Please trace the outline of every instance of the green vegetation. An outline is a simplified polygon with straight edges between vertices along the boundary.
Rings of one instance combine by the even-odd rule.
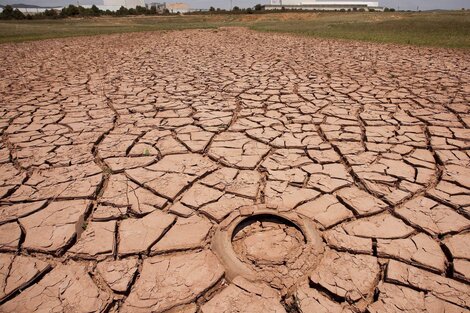
[[[6,6],[5,6],[0,14],[0,19],[10,20],[11,19],[20,20],[26,18],[24,14],[20,11],[18,9],[14,9],[12,6],[8,5]]]
[[[325,14],[318,18],[303,20],[271,21],[256,24],[251,27],[259,31],[282,32],[326,38],[332,38],[378,42],[456,48],[470,48],[470,12],[429,12],[371,13],[361,13]]]
[[[340,12],[325,13],[301,12],[295,13],[278,12],[259,14],[220,14],[212,11],[205,14],[197,14],[181,16],[137,16],[115,17],[104,16],[99,17],[28,20],[8,20],[0,21],[0,43],[78,36],[145,31],[178,30],[200,28],[215,28],[223,26],[241,26],[248,27],[254,30],[266,32],[279,32],[318,37],[391,43],[456,48],[470,48],[470,11],[434,12]]]
[[[148,31],[177,30],[200,28],[212,28],[218,26],[200,17],[196,18],[174,17],[114,17],[102,17],[98,18],[75,19],[39,20],[7,21],[0,21],[0,43],[11,42],[17,42],[46,39],[79,36],[86,36],[106,34]]]

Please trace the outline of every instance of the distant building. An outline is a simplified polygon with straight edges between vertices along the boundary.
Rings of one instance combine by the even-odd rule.
[[[128,9],[133,8],[137,8],[135,7],[140,6],[144,7],[145,5],[145,1],[143,0],[103,0],[104,7],[105,6],[122,6]]]
[[[121,7],[121,6],[126,8],[129,9],[133,8],[134,9],[138,6],[146,7],[145,6],[145,0],[103,0],[103,5],[96,5],[99,9],[103,11],[107,11],[108,10],[113,12],[118,11]],[[91,5],[81,5],[82,7],[86,8],[90,8],[93,6]]]
[[[185,3],[181,3],[179,2],[177,3],[167,3],[166,6],[170,13],[187,13],[191,11],[189,5]]]
[[[164,13],[164,12],[166,8],[166,4],[165,2],[161,3],[153,2],[151,3],[147,3],[146,6],[149,10],[153,8],[155,8],[156,12],[159,13]]]
[[[383,8],[379,6],[378,2],[360,1],[361,0],[353,1],[323,1],[309,0],[305,1],[295,0],[270,0],[270,4],[264,6],[265,10],[277,10],[281,9],[294,10],[319,10],[323,11],[356,10],[360,10],[362,9],[366,11],[373,10],[379,11],[383,11]]]

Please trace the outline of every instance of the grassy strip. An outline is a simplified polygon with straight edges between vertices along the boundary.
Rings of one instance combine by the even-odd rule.
[[[187,29],[217,28],[223,26],[243,26],[259,31],[289,33],[324,38],[332,38],[367,41],[383,43],[409,44],[413,45],[454,48],[470,48],[470,12],[452,11],[454,12],[428,12],[414,13],[396,12],[382,13],[378,12],[372,13],[285,13],[250,15],[199,15],[160,17],[110,17],[75,19],[45,20],[0,21],[0,43],[15,42],[53,38],[147,31],[178,30]]]

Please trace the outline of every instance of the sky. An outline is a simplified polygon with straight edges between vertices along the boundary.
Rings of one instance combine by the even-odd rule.
[[[406,10],[416,10],[418,7],[420,10],[443,9],[459,9],[463,8],[470,9],[470,0],[378,0],[380,6]],[[208,8],[211,6],[218,8],[224,8],[226,9],[230,7],[230,0],[146,0],[146,2],[184,2],[189,4],[191,8],[200,9]],[[43,6],[63,6],[69,4],[76,4],[78,0],[0,0],[0,4],[14,4],[16,3],[31,4]],[[251,7],[258,3],[265,4],[270,0],[232,0],[233,6],[238,6],[242,8]],[[79,4],[103,4],[102,0],[79,0]]]

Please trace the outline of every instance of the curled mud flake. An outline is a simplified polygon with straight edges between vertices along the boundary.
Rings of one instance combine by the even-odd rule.
[[[92,220],[95,221],[103,221],[114,220],[122,217],[126,215],[128,211],[128,207],[119,207],[104,205],[98,205],[96,209],[93,211],[92,216]]]
[[[169,207],[169,212],[182,217],[186,218],[191,216],[194,212],[194,210],[184,205],[180,202],[175,202],[174,204]]]
[[[433,295],[438,298],[452,303],[459,306],[466,307],[470,307],[470,286],[466,284],[435,274],[426,271],[391,259],[387,268],[385,280],[391,283],[398,283],[431,293]]]
[[[245,198],[230,194],[225,194],[216,202],[208,204],[199,209],[200,212],[202,212],[212,219],[219,223],[230,214],[234,212],[241,207],[253,204],[254,200]]]
[[[14,251],[18,250],[21,236],[22,232],[20,227],[17,223],[13,222],[6,224],[0,225],[0,251]]]
[[[212,224],[205,218],[194,215],[188,218],[183,218],[179,217],[171,229],[165,234],[163,238],[156,243],[151,249],[151,253],[156,252],[161,252],[182,250],[200,248],[204,245],[204,242],[212,226]]]
[[[408,202],[402,207],[398,208],[395,212],[412,224],[432,234],[439,235],[445,234],[451,232],[457,232],[465,229],[470,226],[470,220],[459,214],[456,211],[449,207],[438,203],[428,198],[423,197],[419,197]]]
[[[84,216],[90,201],[82,200],[71,200],[69,201],[63,201],[53,202],[45,208],[38,212],[20,219],[19,222],[25,231],[26,236],[22,246],[26,249],[35,251],[50,252],[56,252],[66,247],[73,239],[82,226]]]
[[[402,238],[406,237],[413,233],[414,229],[403,222],[399,219],[394,217],[389,213],[384,213],[364,218],[349,222],[343,225],[344,230],[350,235],[362,237],[387,239]]]
[[[333,250],[329,250],[325,254],[319,265],[310,276],[312,283],[326,289],[333,294],[342,299],[354,302],[372,297],[375,286],[378,281],[380,272],[380,268],[376,258],[368,255],[357,255],[346,253],[337,252]]]
[[[75,245],[72,246],[69,250],[70,253],[87,258],[99,258],[107,255],[111,255],[114,251],[115,239],[116,221],[110,221],[106,222],[90,222],[84,225],[85,230],[81,234]]]
[[[380,257],[392,257],[436,271],[443,273],[446,267],[446,258],[437,241],[422,233],[421,233],[409,238],[403,239],[387,240],[389,239],[377,239],[377,255]]]
[[[197,209],[201,207],[206,204],[217,201],[223,194],[221,191],[205,186],[201,184],[195,184],[186,192],[184,194],[180,201],[183,204],[189,207]]]
[[[462,208],[468,215],[470,212],[469,204],[470,202],[470,194],[469,189],[444,180],[441,180],[436,186],[427,192],[431,197],[436,198],[439,202],[443,202],[450,205],[455,207]]]
[[[318,312],[319,313],[350,313],[355,312],[348,305],[348,304],[344,302],[342,304],[332,300],[328,297],[317,290],[309,286],[308,282],[304,282],[299,286],[295,292],[294,297],[297,306],[300,313]]]
[[[15,190],[16,187],[20,186],[22,182],[26,177],[26,173],[23,173],[16,168],[15,168],[13,164],[9,163],[0,164],[0,199],[6,196],[10,193]]]
[[[207,146],[214,135],[214,133],[206,131],[197,126],[192,125],[188,125],[177,130],[177,138],[187,146],[192,152],[196,153],[204,151]]]
[[[259,295],[240,288],[235,285],[231,284],[215,296],[201,307],[201,312],[206,313],[225,313],[248,312],[261,312],[282,313],[286,312],[280,302],[280,298],[270,297],[263,294]]]
[[[454,276],[459,278],[470,283],[470,260],[462,259],[455,259],[454,258],[453,263]]]
[[[16,312],[20,313],[39,312],[48,312],[69,310],[75,312],[87,313],[88,312],[98,312],[104,310],[108,305],[111,299],[110,295],[99,289],[93,281],[84,266],[73,263],[65,265],[60,264],[47,274],[38,282],[11,300],[0,306],[0,312]]]
[[[340,225],[330,230],[323,232],[323,237],[326,241],[327,245],[338,250],[343,251],[349,251],[357,253],[368,254],[373,254],[372,241],[370,238],[365,238],[352,235],[348,235]]]
[[[383,312],[387,313],[414,312],[465,312],[465,309],[457,306],[445,301],[443,301],[429,294],[409,288],[387,283],[380,283],[378,289],[378,300],[367,307],[368,312],[375,313]]]
[[[137,271],[138,267],[138,258],[128,258],[120,260],[105,261],[98,263],[97,268],[99,273],[112,290],[118,292],[123,293],[127,291]]]
[[[454,165],[450,164],[452,165],[446,165],[442,179],[449,182],[455,183],[465,188],[470,189],[470,169],[466,167],[462,166]]]
[[[173,255],[157,256],[145,259],[141,273],[130,294],[124,302],[121,312],[162,312],[177,306],[192,302],[201,294],[217,283],[223,277],[224,271],[217,259],[210,251],[204,250],[204,251]]]
[[[17,291],[23,289],[41,275],[51,268],[49,264],[41,260],[32,257],[22,256],[21,255],[14,257],[2,255],[1,261],[2,267],[0,271],[2,278],[0,286],[0,301]]]
[[[467,233],[462,233],[452,236],[445,238],[443,241],[452,254],[453,258],[460,258],[470,260],[470,232],[465,232]]]
[[[251,139],[241,133],[229,132],[225,132],[215,137],[209,150],[209,155],[220,162],[227,166],[243,169],[254,169],[262,159],[269,151],[269,146]]]
[[[156,161],[156,158],[151,156],[144,156],[140,157],[122,157],[110,158],[103,160],[107,165],[113,172],[117,172],[129,169],[147,166]]]
[[[46,202],[45,200],[41,201],[29,203],[22,203],[6,205],[0,205],[0,224],[1,224],[15,220],[18,218],[26,216],[39,210],[45,206]]]
[[[269,181],[266,185],[265,193],[266,201],[267,206],[271,208],[281,210],[279,211],[287,210],[291,210],[302,203],[314,199],[321,194],[317,191],[312,189],[295,187],[290,185],[286,182],[273,181]]]
[[[148,167],[126,170],[126,174],[140,185],[153,190],[156,194],[161,195],[169,199],[173,199],[183,191],[190,184],[200,177],[216,169],[215,164],[207,158],[201,156],[196,154],[179,154],[166,156],[161,160],[155,164]]]
[[[341,188],[347,187],[353,183],[353,179],[348,173],[345,168],[342,164],[326,164],[324,165],[314,164],[312,165],[303,167],[304,170],[310,173],[310,177],[307,184],[308,187],[315,188],[321,191],[326,193],[330,193],[335,191]]]
[[[103,176],[101,169],[95,163],[87,163],[85,164],[74,165],[67,167],[52,168],[40,171],[35,171],[30,178],[13,193],[9,199],[11,201],[28,201],[33,200],[56,199],[89,198],[94,196],[102,180]]]
[[[301,205],[295,209],[296,212],[309,218],[320,224],[324,228],[328,228],[354,216],[351,210],[348,209],[342,204],[332,195],[324,195],[312,201],[307,202]]]
[[[237,175],[235,179],[231,183],[226,186],[225,190],[230,193],[241,196],[248,197],[253,199],[257,196],[260,183],[261,175],[258,171],[240,170]]]
[[[164,233],[172,226],[175,220],[175,216],[170,214],[164,213],[160,211],[155,211],[142,218],[136,219],[127,219],[122,221],[119,228],[119,239],[120,237],[118,252],[121,255],[134,254],[141,253],[146,251],[161,238]]]
[[[387,208],[387,205],[382,201],[363,191],[356,187],[342,189],[337,193],[340,199],[352,209],[359,215],[368,215],[383,211]]]

